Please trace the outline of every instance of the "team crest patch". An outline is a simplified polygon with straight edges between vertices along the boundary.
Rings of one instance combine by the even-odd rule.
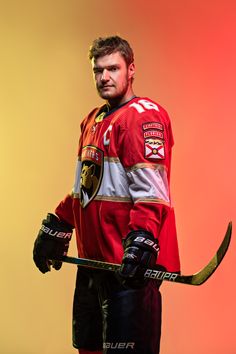
[[[146,139],[145,142],[145,158],[150,159],[165,159],[165,152],[164,141],[157,139]]]
[[[82,165],[81,163],[80,186],[80,202],[82,207],[84,208],[93,200],[97,193],[101,184],[102,179],[103,175],[103,151],[93,146],[87,146],[83,147],[81,158]]]

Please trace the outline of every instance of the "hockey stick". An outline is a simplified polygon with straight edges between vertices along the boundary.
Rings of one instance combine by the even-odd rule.
[[[230,243],[232,230],[232,221],[228,225],[226,233],[222,242],[218,250],[214,256],[206,266],[198,272],[192,275],[183,275],[176,273],[171,272],[167,272],[156,269],[147,269],[145,272],[144,277],[147,278],[166,281],[171,281],[177,283],[181,283],[191,285],[201,285],[212,275],[219,265],[224,257],[228,249]],[[94,260],[66,256],[61,260],[64,262],[75,264],[81,267],[85,267],[89,268],[105,270],[114,272],[119,270],[120,266],[119,264],[110,263]]]

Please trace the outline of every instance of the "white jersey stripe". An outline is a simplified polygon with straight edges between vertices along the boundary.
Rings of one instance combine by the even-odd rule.
[[[149,198],[155,199],[162,200],[169,204],[170,200],[169,195],[168,181],[167,177],[166,170],[158,168],[152,169],[154,168],[145,167],[147,168],[139,168],[131,171],[127,173],[130,181],[130,185],[129,190],[133,200],[146,199],[151,199]]]
[[[130,198],[128,181],[126,172],[121,163],[119,162],[113,162],[105,161],[104,163],[103,180],[102,182],[99,190],[97,196],[111,196],[128,197]]]
[[[118,158],[112,158],[110,159],[106,158],[104,162],[104,167],[102,183],[95,198],[97,200],[103,200],[131,202],[137,203],[138,202],[155,202],[169,205],[170,202],[168,184],[166,169],[161,164],[150,164],[142,163],[125,170]],[[74,198],[79,198],[80,194],[80,184],[81,162],[79,158],[78,162],[75,182],[73,190],[73,194]]]

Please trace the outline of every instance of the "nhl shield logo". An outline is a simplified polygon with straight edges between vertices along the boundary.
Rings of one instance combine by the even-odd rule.
[[[84,208],[93,200],[97,193],[101,184],[102,179],[103,175],[103,151],[93,146],[88,145],[84,147],[82,151],[81,162],[82,162],[81,166],[80,183],[80,202],[82,207]]]

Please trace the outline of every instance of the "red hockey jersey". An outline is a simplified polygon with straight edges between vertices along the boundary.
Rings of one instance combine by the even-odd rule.
[[[123,255],[122,239],[126,237],[129,231],[140,229],[150,231],[155,237],[159,239],[160,251],[157,263],[163,266],[169,271],[178,272],[180,268],[174,213],[171,203],[169,185],[171,154],[173,139],[170,121],[167,112],[159,105],[147,98],[135,97],[124,105],[106,114],[101,107],[93,110],[83,121],[81,125],[81,135],[79,145],[77,169],[73,191],[56,207],[56,213],[60,218],[75,226],[79,257],[100,260],[115,263],[121,263]]]

